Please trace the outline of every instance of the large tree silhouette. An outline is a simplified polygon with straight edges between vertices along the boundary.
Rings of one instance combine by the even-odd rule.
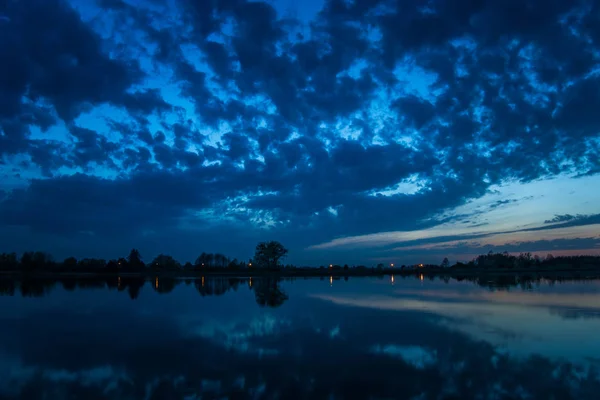
[[[279,266],[279,262],[289,251],[280,243],[276,241],[270,241],[268,242],[261,242],[256,246],[254,260],[256,265],[260,267],[267,268],[276,268]]]
[[[141,254],[140,254],[139,250],[138,250],[134,248],[130,252],[129,257],[128,255],[127,260],[128,262],[130,267],[137,269],[144,267],[144,263],[143,263]]]

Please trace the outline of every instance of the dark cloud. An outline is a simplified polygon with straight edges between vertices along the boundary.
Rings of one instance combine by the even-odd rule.
[[[562,223],[572,221],[580,218],[585,216],[576,216],[568,214],[563,214],[565,215],[557,215],[553,218],[550,220],[545,220],[544,223],[547,224]]]
[[[427,250],[440,254],[471,254],[471,255],[488,253],[489,251],[498,252],[520,253],[525,252],[559,252],[567,250],[578,250],[584,253],[597,248],[600,244],[600,238],[584,238],[562,239],[515,242],[502,245],[480,245],[468,243],[429,249]]]
[[[101,38],[66,1],[58,0],[45,1],[27,0],[7,3],[5,11],[9,21],[1,25],[0,58],[7,61],[0,64],[0,133],[0,156],[28,153],[33,163],[41,168],[44,175],[51,176],[59,167],[80,165],[85,168],[92,161],[100,165],[111,163],[106,142],[92,131],[79,131],[75,152],[71,153],[63,145],[47,141],[31,140],[29,133],[33,126],[45,132],[60,119],[69,124],[83,112],[103,103],[112,103],[119,106],[131,107],[133,112],[149,113],[153,111],[151,103],[160,103],[156,96],[128,94],[127,90],[131,85],[141,82],[143,74],[134,61],[109,57],[103,49]]]
[[[385,248],[394,249],[399,249],[405,247],[417,246],[433,244],[439,244],[445,247],[444,243],[460,241],[462,242],[491,237],[497,235],[508,235],[523,232],[531,232],[542,231],[581,226],[600,224],[600,214],[590,215],[557,215],[551,220],[544,221],[544,225],[535,227],[512,230],[498,231],[493,230],[482,232],[483,231],[466,234],[462,234],[430,237],[422,239],[409,240],[390,244],[385,246]],[[545,240],[537,241],[529,241],[518,244],[532,248],[543,243],[547,248],[548,242],[559,243],[571,243],[568,238],[563,241],[549,241]],[[574,243],[584,243],[580,249],[593,249],[600,239],[592,237],[587,241],[580,239],[576,239]],[[515,244],[507,244],[505,249],[500,245],[493,248],[500,251],[515,251],[508,248],[515,248]],[[472,228],[490,225],[488,223],[472,224]],[[494,204],[503,203],[500,201]]]
[[[492,185],[513,179],[525,182],[566,173],[589,177],[600,171],[599,121],[595,111],[600,103],[597,54],[600,46],[597,6],[593,1],[508,1],[497,3],[463,0],[432,3],[425,7],[421,1],[329,1],[310,24],[282,15],[269,2],[240,0],[185,2],[104,0],[91,7],[97,16],[90,19],[79,0],[24,0],[7,3],[0,26],[0,91],[0,155],[5,165],[40,169],[42,176],[31,180],[29,187],[9,192],[0,203],[0,214],[3,224],[73,237],[84,231],[106,236],[128,217],[127,229],[119,228],[124,236],[165,229],[173,232],[193,223],[212,225],[214,216],[242,231],[287,238],[295,248],[338,237],[395,230],[423,229],[442,222],[434,217],[485,194]],[[595,214],[551,221],[544,229],[599,223]],[[418,190],[386,196],[382,194],[408,182],[418,182]],[[102,122],[91,122],[87,114],[102,105]],[[503,200],[489,206],[492,210],[517,200]],[[55,137],[52,129],[63,131],[65,137]],[[65,201],[58,195],[72,193]]]
[[[34,230],[60,234],[71,234],[83,232],[89,232],[100,235],[115,233],[121,234],[146,229],[172,227],[178,217],[184,217],[186,208],[203,208],[211,205],[211,197],[197,185],[192,177],[154,170],[135,174],[128,178],[106,179],[80,174],[51,179],[33,180],[28,188],[15,190],[4,200],[0,212],[0,221],[6,225],[26,226]]]
[[[568,227],[589,225],[600,224],[600,214],[587,215],[583,215],[579,214],[575,215],[566,214],[564,215],[556,215],[553,219],[544,221],[544,224],[553,224],[548,226],[543,226],[535,229],[555,229]]]
[[[506,205],[516,203],[520,200],[514,199],[507,199],[505,200],[499,200],[495,202],[490,205],[490,208],[493,209]]]
[[[11,2],[7,8],[11,23],[3,25],[2,58],[11,62],[3,63],[2,75],[5,82],[1,85],[4,99],[12,102],[2,109],[6,118],[18,115],[23,111],[21,104],[24,95],[34,101],[44,99],[50,102],[56,110],[58,116],[66,120],[71,120],[89,105],[112,101],[121,102],[126,89],[140,78],[135,65],[112,59],[103,54],[99,37],[66,2],[59,0],[44,1],[28,0],[20,2]]]

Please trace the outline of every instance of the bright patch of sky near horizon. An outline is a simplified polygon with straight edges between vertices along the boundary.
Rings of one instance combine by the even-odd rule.
[[[455,216],[465,216],[457,221],[446,223],[424,230],[389,232],[335,239],[308,248],[312,250],[355,248],[375,248],[419,240],[441,238],[433,244],[419,244],[394,248],[388,257],[393,260],[397,255],[409,250],[425,251],[437,248],[444,248],[466,243],[467,239],[445,240],[448,236],[490,235],[482,238],[470,239],[469,243],[475,248],[481,247],[483,253],[485,245],[500,246],[510,243],[544,240],[579,238],[599,238],[600,224],[544,230],[513,232],[523,229],[543,227],[540,221],[550,220],[553,215],[564,215],[574,212],[586,215],[597,213],[600,202],[600,191],[590,190],[590,187],[600,187],[600,177],[594,176],[575,179],[564,175],[551,179],[546,179],[526,183],[510,182],[504,185],[491,187],[488,194],[444,213],[444,217]],[[600,254],[600,247],[581,250],[587,254]],[[473,255],[469,254],[464,258],[459,256],[455,261],[462,261]],[[560,249],[555,249],[555,254],[560,255]],[[436,259],[420,256],[424,260]]]

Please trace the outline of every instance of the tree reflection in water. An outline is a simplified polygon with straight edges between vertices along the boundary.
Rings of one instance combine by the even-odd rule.
[[[166,276],[157,276],[148,278],[131,276],[114,276],[110,277],[95,278],[87,277],[83,278],[71,277],[45,278],[28,277],[17,279],[0,279],[0,295],[13,296],[18,293],[25,297],[42,297],[48,295],[58,284],[68,291],[74,291],[78,289],[108,289],[122,291],[127,291],[132,300],[137,299],[142,288],[148,282],[154,291],[160,294],[169,294],[179,285],[193,283],[196,290],[202,297],[209,296],[221,296],[230,291],[237,291],[240,286],[247,286],[254,291],[256,302],[262,307],[279,307],[288,299],[288,295],[281,289],[280,283],[283,279],[269,277],[247,278],[217,277],[202,277],[195,279],[182,279]]]
[[[280,279],[272,278],[260,278],[256,279],[252,287],[255,293],[256,303],[262,307],[279,307],[288,299],[288,295],[281,289],[279,283]]]
[[[142,288],[148,282],[154,291],[161,294],[171,293],[179,284],[193,284],[201,296],[219,296],[231,291],[237,291],[240,285],[247,286],[255,293],[256,302],[262,306],[277,307],[288,300],[288,296],[280,287],[281,281],[292,281],[297,278],[258,277],[240,278],[235,277],[209,276],[191,279],[187,278],[183,279],[170,276],[156,276],[152,277],[128,276],[84,277],[62,276],[47,278],[24,276],[16,279],[6,278],[0,278],[0,296],[12,296],[18,293],[25,297],[42,297],[50,293],[56,285],[61,285],[66,291],[73,291],[77,289],[99,289],[106,288],[121,291],[127,291],[131,299],[136,299],[139,295]],[[508,290],[512,288],[518,288],[522,290],[530,290],[543,284],[552,285],[563,282],[585,282],[596,278],[571,273],[566,276],[555,274],[548,275],[539,273],[531,274],[469,275],[439,276],[430,274],[398,275],[390,277],[390,283],[394,284],[401,280],[411,281],[417,279],[422,282],[426,279],[432,281],[438,280],[448,283],[452,281],[468,281],[490,290]],[[330,285],[336,280],[340,280],[341,276],[329,277]],[[348,282],[348,275],[343,279]],[[320,281],[325,278],[319,277]]]

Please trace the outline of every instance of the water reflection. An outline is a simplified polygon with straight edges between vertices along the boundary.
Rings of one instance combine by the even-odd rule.
[[[255,298],[258,305],[272,307],[278,307],[288,300],[288,296],[285,292],[281,290],[279,283],[279,279],[273,278],[264,278],[262,279],[257,279],[256,285],[254,287]]]
[[[143,279],[124,276],[100,280],[77,278],[54,280],[0,280],[0,326],[0,399],[72,398],[97,399],[299,398],[338,399],[404,398],[409,399],[596,399],[600,389],[598,370],[600,363],[599,319],[593,317],[600,309],[600,283],[589,280],[570,281],[518,278],[431,279],[420,274],[407,278],[395,274],[394,279],[351,278],[332,283],[335,278],[282,280],[267,277],[237,278],[176,279],[162,276]]]
[[[277,307],[284,303],[289,297],[280,287],[281,278],[261,277],[255,279],[255,285],[253,286],[252,278],[233,278],[217,277],[194,279],[182,279],[164,276],[148,279],[141,277],[124,277],[119,276],[102,278],[92,277],[85,277],[77,278],[71,277],[49,278],[22,278],[17,280],[0,278],[0,295],[12,296],[19,294],[24,297],[43,297],[50,294],[57,286],[62,286],[65,290],[72,291],[78,289],[101,288],[116,289],[121,292],[127,290],[131,299],[137,299],[140,290],[149,280],[155,292],[162,294],[170,293],[179,285],[193,283],[198,293],[202,296],[220,296],[231,290],[237,291],[239,286],[247,283],[249,288],[254,291],[257,304],[262,306]]]

